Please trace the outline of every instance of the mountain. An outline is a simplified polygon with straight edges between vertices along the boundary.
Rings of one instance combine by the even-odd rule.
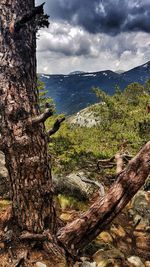
[[[115,92],[115,86],[118,85],[122,90],[129,84],[133,82],[138,82],[142,84],[148,79],[150,78],[150,60],[149,62],[125,72],[119,74],[109,70],[90,73],[77,71],[66,75],[60,74],[54,75],[50,75],[40,74],[41,80],[45,82],[46,88],[48,91],[48,96],[51,96],[54,100],[56,104],[56,108],[58,113],[64,113],[68,115],[73,114],[86,107],[92,104],[99,102],[96,96],[92,91],[91,87],[98,87],[102,89],[106,92],[111,95]]]
[[[146,83],[144,82],[150,78],[150,61],[140,66],[134,68],[121,74],[123,78],[123,79],[127,80],[129,83],[132,82],[136,81],[137,82],[142,83],[140,84]]]
[[[86,72],[83,71],[72,71],[74,72],[70,72],[69,75],[82,74]]]

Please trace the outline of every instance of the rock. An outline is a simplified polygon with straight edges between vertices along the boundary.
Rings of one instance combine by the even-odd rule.
[[[70,117],[68,120],[70,124],[74,124],[78,125],[82,127],[86,127],[90,128],[94,126],[99,125],[101,123],[101,119],[98,113],[97,114],[92,110],[97,106],[99,106],[99,104],[95,104],[91,106],[81,110],[82,111],[80,111],[75,115]]]
[[[103,263],[102,267],[103,266],[107,266],[110,262],[112,262],[113,259],[124,259],[124,256],[122,252],[121,252],[117,249],[113,247],[113,248],[107,250],[101,249],[96,252],[93,256],[94,261],[98,264],[99,267],[101,267],[100,263],[101,264]]]
[[[72,266],[77,267],[97,267],[96,262],[83,261],[81,264],[81,262],[77,262]]]
[[[112,225],[111,228],[111,233],[112,233],[114,237],[125,237],[126,235],[126,234],[122,226],[118,225],[119,226]]]
[[[8,177],[8,172],[5,166],[5,157],[3,153],[3,152],[0,151],[0,178],[3,178],[1,177],[6,178]]]
[[[81,267],[96,267],[96,262],[91,262],[93,263],[86,261],[82,263]]]
[[[54,175],[53,178],[55,192],[58,194],[62,194],[63,191],[63,195],[71,196],[76,198],[80,200],[85,200],[89,199],[92,195],[95,189],[95,187],[82,181],[78,175],[78,174],[82,177],[86,177],[86,175],[82,171],[77,173],[75,172],[68,174],[70,175],[64,176],[58,176]]]
[[[97,267],[109,267],[113,266],[112,263],[113,262],[109,259],[110,260],[101,260],[97,265]]]
[[[59,218],[63,221],[66,222],[70,221],[74,218],[72,218],[72,214],[66,213],[68,212],[63,212],[60,216]]]
[[[112,243],[113,241],[112,237],[111,236],[108,232],[104,231],[102,232],[101,232],[97,239],[100,240],[101,240],[107,243]]]
[[[139,257],[135,256],[130,256],[132,257],[127,258],[128,262],[132,264],[134,267],[145,267],[145,266]]]
[[[132,209],[131,213],[132,213],[134,220],[135,225],[137,221],[137,219],[142,221],[139,222],[142,224],[142,227],[145,226],[145,228],[150,226],[150,201],[149,192],[146,192],[142,190],[140,190],[133,198],[131,204]]]
[[[145,267],[150,267],[150,261],[146,261],[145,263]]]
[[[5,244],[4,243],[0,243],[0,250],[1,250],[5,248]]]
[[[3,153],[3,152],[0,151],[0,197],[4,197],[2,198],[8,197],[9,193],[8,194],[9,190],[8,176],[8,172],[5,166],[5,157]]]
[[[143,187],[144,191],[150,191],[150,176],[147,177],[149,178],[147,178]]]
[[[46,267],[48,266],[44,263],[40,262],[36,262],[36,267]]]

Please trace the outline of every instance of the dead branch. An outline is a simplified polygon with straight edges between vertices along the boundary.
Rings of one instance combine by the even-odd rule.
[[[111,169],[115,167],[116,167],[118,160],[116,157],[117,156],[114,156],[109,159],[106,159],[98,160],[97,165],[98,170],[103,169]],[[126,164],[134,157],[132,156],[127,153],[123,154],[120,154],[120,162],[122,158],[122,161]],[[116,155],[118,155],[117,153]]]
[[[103,164],[106,164],[114,161],[115,157],[114,156],[109,159],[102,159],[97,162],[99,162]]]
[[[105,165],[107,164],[102,165],[104,164],[100,164],[100,162],[97,164],[98,170],[105,169],[113,169],[116,165],[116,163],[112,163]]]
[[[44,112],[38,116],[34,118],[32,118],[31,123],[33,125],[38,124],[42,122],[45,122],[48,118],[52,116],[53,114],[52,110],[50,108],[46,108]]]
[[[99,188],[100,196],[102,196],[102,198],[105,194],[105,190],[102,184],[97,181],[92,180],[88,179],[85,177],[83,177],[78,174],[77,176],[82,180],[80,181],[84,181],[83,182],[91,184],[97,186]]]
[[[122,172],[124,164],[122,155],[119,153],[118,152],[115,156],[116,164],[116,174],[118,174]]]
[[[94,203],[90,206],[89,210],[84,213],[78,218],[60,229],[57,234],[57,238],[62,244],[71,254],[76,255],[89,243],[104,230],[117,215],[127,204],[140,188],[144,183],[150,172],[150,140],[140,151],[128,164],[126,168],[119,174],[117,179],[109,190],[107,194],[103,197],[98,196]]]
[[[61,124],[65,119],[65,117],[63,117],[58,119],[57,119],[54,124],[52,128],[53,129],[50,129],[47,133],[48,136],[50,136],[56,133],[59,129],[61,125]]]

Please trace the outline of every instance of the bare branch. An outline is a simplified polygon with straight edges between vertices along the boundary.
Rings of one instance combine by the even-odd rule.
[[[118,174],[122,172],[124,164],[122,155],[119,153],[118,152],[115,156],[116,164],[116,174]]]
[[[97,165],[98,170],[102,169],[100,168],[106,168],[104,169],[110,168],[112,168],[117,165],[113,162],[115,158],[114,156],[109,159],[98,160]]]
[[[38,124],[42,122],[45,122],[48,118],[52,116],[53,114],[52,110],[49,108],[47,108],[43,113],[38,116],[34,118],[32,118],[31,123],[33,125]]]
[[[105,165],[101,164],[100,163],[99,161],[97,165],[98,169],[98,170],[103,169],[111,169],[115,167],[116,165],[116,163],[106,164],[108,165],[104,164]]]
[[[54,124],[52,128],[53,129],[50,129],[47,133],[48,136],[50,136],[56,133],[59,129],[61,125],[61,124],[65,119],[65,117],[63,117],[58,119],[57,119]]]
[[[94,203],[90,207],[89,209],[78,218],[60,229],[57,234],[58,239],[69,252],[73,255],[77,254],[89,243],[104,230],[117,215],[127,204],[136,193],[141,187],[144,183],[150,172],[150,140],[140,151],[129,163],[125,169],[120,173],[118,174],[117,179],[109,190],[107,194],[103,197],[98,196]]]
[[[110,159],[106,159],[98,160],[97,165],[98,170],[103,169],[111,169],[117,166],[115,165],[119,163],[115,162],[114,163],[114,159],[116,162],[116,156],[111,157]],[[127,164],[129,161],[130,160],[134,157],[132,156],[127,153],[124,154],[119,154],[123,162],[125,162]],[[117,153],[116,155],[118,155]]]
[[[107,164],[114,161],[115,157],[114,156],[109,159],[102,159],[97,162],[99,162],[103,164]]]
[[[77,176],[81,179],[81,181],[85,182],[86,183],[92,184],[98,187],[99,188],[100,196],[102,196],[102,198],[105,194],[105,190],[102,184],[97,181],[91,180],[85,177],[83,177],[78,174]]]

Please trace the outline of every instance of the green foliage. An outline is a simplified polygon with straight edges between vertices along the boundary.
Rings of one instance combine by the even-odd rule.
[[[53,99],[51,97],[47,96],[48,91],[45,88],[45,83],[41,81],[39,77],[37,77],[37,84],[39,99],[39,104],[41,111],[45,108],[46,105],[50,106],[52,109],[54,113],[55,111],[55,105]]]
[[[62,194],[59,194],[58,197],[59,204],[61,208],[63,211],[67,209],[85,210],[86,205],[82,202],[70,196],[66,196]]]
[[[137,83],[130,84],[122,93],[118,87],[113,97],[108,95],[105,92],[97,88],[93,89],[100,100],[99,104],[89,107],[90,112],[93,112],[95,117],[100,117],[100,124],[91,128],[83,127],[71,124],[68,120],[62,125],[60,129],[52,138],[49,147],[50,152],[54,161],[53,166],[55,172],[64,172],[69,173],[69,172],[81,169],[89,169],[91,165],[94,167],[98,159],[111,157],[117,152],[123,149],[134,155],[145,142],[150,139],[150,114],[147,109],[150,99],[149,92],[150,94],[150,80],[144,86]],[[51,118],[46,124],[48,129],[53,122]]]

